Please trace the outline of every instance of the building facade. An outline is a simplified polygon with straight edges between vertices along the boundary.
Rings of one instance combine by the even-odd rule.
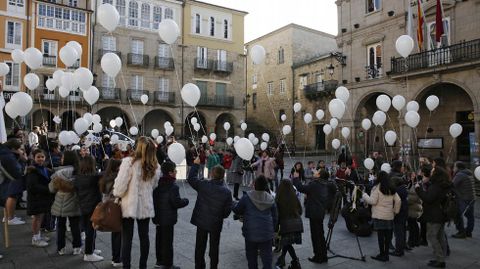
[[[449,161],[460,160],[469,162],[478,152],[478,145],[480,133],[480,112],[479,108],[480,88],[479,68],[480,64],[480,1],[464,1],[442,0],[444,33],[437,45],[435,33],[436,1],[422,1],[421,7],[425,15],[422,48],[419,52],[418,40],[412,54],[405,60],[398,55],[395,49],[395,42],[398,37],[407,33],[407,7],[411,4],[414,18],[412,29],[416,40],[418,1],[374,0],[359,1],[337,0],[339,33],[336,39],[340,50],[346,57],[346,64],[342,70],[342,81],[350,91],[351,96],[347,108],[350,112],[341,120],[354,131],[350,141],[353,151],[362,155],[367,153],[385,148],[383,134],[388,130],[395,130],[400,138],[393,148],[386,148],[384,153],[390,159],[400,148],[401,143],[410,153],[435,157],[442,156]],[[403,95],[407,101],[417,101],[420,105],[420,124],[415,131],[406,125],[403,119],[405,111],[398,112],[392,108],[388,112],[387,122],[383,128],[371,128],[367,133],[360,127],[362,119],[371,117],[377,109],[375,103],[376,97],[381,94],[386,94],[392,97],[398,94]],[[425,105],[426,98],[433,94],[440,98],[440,106],[430,114]],[[463,133],[454,140],[449,134],[449,126],[456,122],[462,125]]]

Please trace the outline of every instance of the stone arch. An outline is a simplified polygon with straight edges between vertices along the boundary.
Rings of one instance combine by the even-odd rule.
[[[358,102],[353,104],[354,119],[356,119],[359,108],[363,107],[367,101],[368,100],[373,96],[371,95],[375,95],[375,97],[381,94],[386,94],[392,98],[396,95],[394,93],[381,89],[377,89],[373,88],[366,91],[359,96],[350,96],[350,100],[353,102],[354,100],[358,100]],[[347,107],[349,106],[347,103]]]
[[[55,131],[55,124],[53,121],[54,115],[50,110],[46,109],[38,109],[32,113],[32,122],[33,126],[38,126],[40,127],[45,121],[48,125],[48,131],[52,132]]]
[[[235,128],[237,120],[236,120],[235,116],[230,113],[221,113],[216,117],[214,133],[215,132],[217,136],[217,141],[225,141],[227,136],[228,137],[232,137],[232,139],[235,135]],[[225,122],[229,122],[231,126],[227,133],[224,128],[223,126]]]
[[[149,136],[151,132],[151,130],[155,129],[159,130],[160,133],[165,133],[164,122],[168,121],[173,125],[171,126],[175,126],[175,124],[174,119],[172,115],[166,111],[162,109],[154,109],[150,111],[143,117],[143,118],[141,122],[142,124],[142,129],[145,133],[145,135]],[[174,128],[174,132],[175,134],[175,130]]]
[[[477,110],[479,109],[479,103],[475,94],[473,90],[469,88],[466,84],[454,79],[442,79],[442,81],[436,82],[432,82],[432,81],[424,83],[420,88],[420,90],[415,94],[413,99],[416,100],[420,97],[424,95],[427,90],[437,85],[446,84],[451,84],[456,86],[462,89],[469,97],[473,104],[474,109]]]
[[[130,118],[129,118],[127,113],[124,112],[121,108],[113,106],[107,106],[109,107],[104,107],[100,109],[95,113],[101,116],[101,122],[104,128],[111,128],[110,124],[109,124],[111,120],[120,117],[122,118],[124,122],[122,126],[120,128],[116,127],[114,129],[123,133],[127,133],[127,129],[131,127],[131,123]]]
[[[67,110],[68,111],[64,111],[61,116],[61,120],[60,127],[61,125],[61,130],[73,130],[73,126],[76,119],[80,117],[80,115],[77,111]]]
[[[200,137],[204,135],[208,135],[209,129],[208,131],[206,118],[205,116],[202,112],[198,111],[198,115],[197,112],[193,112],[189,113],[185,119],[184,124],[184,133],[185,137],[189,137],[196,136],[197,134],[194,129],[193,125],[191,123],[191,118],[196,117],[198,122],[201,124],[201,128],[198,132],[198,137]]]

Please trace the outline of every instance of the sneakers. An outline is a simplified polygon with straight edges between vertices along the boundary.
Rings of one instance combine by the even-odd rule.
[[[121,262],[117,262],[119,263],[112,261],[111,263],[112,267],[117,268],[123,267],[123,263]]]
[[[49,244],[45,241],[41,239],[32,239],[32,246],[37,247],[47,247]]]
[[[464,232],[459,232],[451,236],[454,238],[459,239],[465,239],[466,237],[466,233]]]
[[[86,237],[86,236],[85,232],[81,232],[81,240],[84,241],[85,241]]]
[[[46,242],[48,242],[52,239],[51,238],[45,235],[41,235],[41,239]]]
[[[65,255],[66,253],[66,248],[61,248],[63,249],[58,250],[58,254],[61,256]]]
[[[95,254],[92,254],[88,255],[84,255],[84,261],[89,262],[96,262],[103,261],[104,258]]]
[[[97,255],[101,255],[102,254],[102,250],[96,249],[94,249],[93,253]]]
[[[78,255],[82,254],[82,248],[73,248],[73,254],[71,255]]]
[[[25,221],[24,221],[19,218],[15,217],[9,220],[8,221],[8,225],[21,225],[25,224]],[[5,222],[5,219],[3,219],[3,222]]]

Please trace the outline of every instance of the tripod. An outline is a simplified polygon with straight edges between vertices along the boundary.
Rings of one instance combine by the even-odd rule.
[[[326,243],[328,252],[332,253],[331,254],[328,258],[328,259],[335,258],[342,258],[361,261],[366,261],[366,257],[363,253],[359,240],[358,235],[355,235],[357,244],[360,254],[360,258],[347,256],[338,254],[333,251],[330,247],[331,242],[333,233],[333,229],[338,218],[339,213],[340,213],[342,202],[342,195],[338,192],[337,192],[334,199],[334,203],[332,207],[332,212],[331,210],[328,226],[328,230]]]

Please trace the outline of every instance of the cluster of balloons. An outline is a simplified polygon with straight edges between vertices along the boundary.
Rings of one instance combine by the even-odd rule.
[[[31,97],[31,96],[24,92],[17,92],[12,95],[12,96],[10,100],[5,106],[5,111],[8,116],[13,119],[14,119],[19,116],[22,117],[26,116],[31,110],[33,107],[33,101]]]

